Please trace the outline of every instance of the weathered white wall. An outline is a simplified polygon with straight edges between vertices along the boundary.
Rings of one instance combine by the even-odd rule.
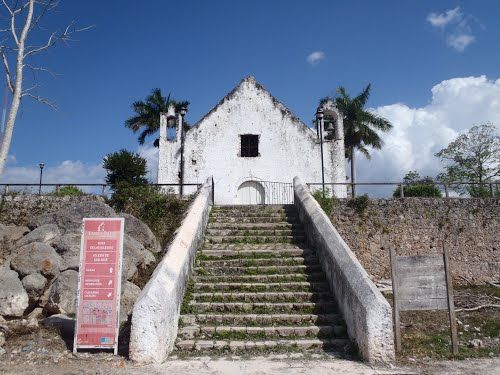
[[[320,144],[315,131],[309,128],[257,83],[252,76],[245,79],[196,125],[185,134],[185,183],[204,181],[209,176],[213,175],[215,184],[215,204],[236,204],[238,187],[244,182],[251,180],[287,182],[291,183],[296,174],[305,182],[321,182]],[[178,175],[180,160],[180,136],[173,143],[164,137],[160,137],[158,183],[179,182]],[[344,148],[343,139],[338,141],[324,142],[325,182],[345,182]],[[240,138],[242,134],[259,134],[259,157],[251,158],[240,157]],[[337,186],[334,191],[338,197],[346,197],[346,188]]]

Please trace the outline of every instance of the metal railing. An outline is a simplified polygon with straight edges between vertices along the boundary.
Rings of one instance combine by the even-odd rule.
[[[306,185],[310,188],[316,187],[319,189],[323,187],[323,185],[327,188],[337,186],[345,186],[350,189],[353,185],[357,187],[392,187],[396,189],[399,188],[399,197],[404,199],[405,195],[404,188],[414,186],[435,186],[439,188],[445,198],[450,198],[450,196],[459,197],[464,189],[469,186],[477,186],[487,190],[489,197],[495,197],[500,196],[500,181],[496,181],[494,182],[486,182],[482,183],[468,182],[459,182],[447,184],[440,182],[435,182],[431,184],[421,183],[389,182],[363,182],[351,183],[347,182],[343,183],[307,183]],[[393,190],[390,195],[393,197]]]
[[[104,183],[21,183],[0,183],[0,194],[5,195],[10,193],[25,194],[52,195],[58,195],[63,187],[74,187],[79,189],[85,194],[90,194],[106,196],[110,195],[112,191],[111,185]],[[179,194],[178,190],[181,184],[175,183],[166,183],[164,184],[148,184],[144,186],[164,188],[167,193],[169,191],[175,194]],[[184,195],[195,193],[199,190],[202,184],[198,183],[185,183],[181,185],[190,188]]]
[[[275,204],[279,205],[286,204],[294,204],[294,192],[292,183],[279,182],[265,181],[258,181],[258,183],[262,185],[264,189],[264,200],[263,204],[267,205],[271,205]]]

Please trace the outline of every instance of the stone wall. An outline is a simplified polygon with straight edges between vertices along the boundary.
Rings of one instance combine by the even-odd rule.
[[[0,197],[0,223],[22,226],[26,225],[30,218],[49,212],[54,212],[63,209],[72,205],[72,204],[90,201],[96,201],[105,202],[103,197],[94,195],[72,196],[63,196],[59,197],[55,196],[33,195],[7,195]]]
[[[471,199],[405,198],[403,199],[371,199],[364,213],[360,213],[346,200],[337,200],[334,204],[330,217],[334,226],[356,255],[367,271],[375,280],[390,279],[389,246],[394,246],[398,255],[412,255],[438,253],[442,251],[442,239],[446,237],[445,243],[450,253],[453,279],[457,283],[481,283],[489,281],[500,281],[500,199]]]

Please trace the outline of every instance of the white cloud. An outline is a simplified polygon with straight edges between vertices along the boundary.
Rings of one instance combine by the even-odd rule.
[[[93,164],[85,163],[81,161],[66,160],[56,165],[46,165],[43,171],[43,183],[70,183],[74,184],[83,183],[91,183],[99,184],[104,183],[106,173],[101,164]],[[19,166],[14,155],[10,155],[8,161],[8,163],[2,176],[1,183],[35,184],[39,182],[40,170],[38,165],[24,166]],[[137,152],[148,161],[148,178],[153,182],[157,182],[158,148],[150,146],[139,146]],[[83,190],[90,191],[88,188]]]
[[[447,44],[452,47],[456,50],[460,52],[463,52],[467,46],[468,46],[473,42],[475,41],[475,37],[473,35],[467,34],[457,34],[455,35],[450,35],[447,39]]]
[[[377,107],[372,111],[391,121],[394,127],[390,132],[382,135],[385,144],[381,150],[371,150],[372,160],[366,160],[363,156],[358,156],[358,180],[367,182],[382,181],[401,181],[403,176],[410,170],[417,170],[422,175],[436,176],[442,169],[442,163],[433,155],[446,146],[461,133],[465,132],[474,125],[489,121],[499,127],[500,115],[500,78],[495,81],[489,80],[484,76],[456,78],[443,81],[432,88],[432,98],[429,105],[418,108],[411,108],[405,104],[399,103]]]
[[[321,51],[315,51],[308,55],[306,59],[309,64],[313,66],[317,65],[321,60],[325,59],[325,53]]]
[[[434,27],[440,30],[443,34],[447,45],[462,53],[466,48],[476,40],[476,38],[473,34],[470,21],[477,23],[477,19],[470,15],[464,15],[459,6],[442,13],[430,13],[427,17],[427,21]]]
[[[432,12],[427,16],[427,20],[432,26],[437,27],[444,27],[450,23],[458,21],[462,19],[463,15],[461,11],[460,7],[456,7],[447,11],[443,13],[436,13]]]

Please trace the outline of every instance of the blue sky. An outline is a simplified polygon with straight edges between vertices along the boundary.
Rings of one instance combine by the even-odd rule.
[[[26,101],[19,114],[11,149],[12,159],[3,180],[36,181],[36,165],[42,161],[55,170],[52,178],[70,178],[74,181],[100,180],[102,173],[98,167],[104,155],[122,148],[137,150],[136,136],[123,126],[124,120],[132,114],[130,104],[135,100],[142,99],[155,87],[191,102],[187,119],[193,124],[245,76],[252,75],[305,122],[310,123],[319,98],[332,93],[341,84],[354,94],[369,82],[374,86],[369,106],[394,121],[396,130],[387,144],[396,147],[409,140],[415,149],[420,148],[414,136],[425,129],[413,122],[419,110],[435,113],[450,111],[440,134],[428,153],[434,152],[475,121],[499,121],[500,111],[495,101],[500,99],[500,22],[500,2],[496,0],[470,1],[300,1],[288,0],[224,1],[96,0],[74,1],[62,1],[58,13],[47,18],[45,25],[49,30],[75,20],[81,26],[96,25],[93,29],[77,36],[77,42],[51,50],[39,60],[61,75],[56,78],[40,78],[44,86],[39,93],[56,101],[60,110],[55,112],[42,105]],[[400,177],[410,168],[420,168],[423,172],[434,173],[437,169],[430,155],[423,164],[410,155],[404,162],[383,169],[385,161],[395,158],[389,146],[385,154],[375,155],[374,163],[360,166],[362,172],[379,168],[378,174],[365,175],[364,181]],[[472,103],[474,111],[471,121],[454,122],[453,104],[467,97],[471,87],[480,89]],[[430,90],[439,84],[444,93],[440,99]],[[411,116],[403,119],[399,113],[403,110],[413,111]],[[142,150],[154,159],[154,152],[146,148]],[[435,107],[449,100],[452,106]],[[425,122],[433,129],[442,125]],[[55,173],[65,161],[67,167]]]

